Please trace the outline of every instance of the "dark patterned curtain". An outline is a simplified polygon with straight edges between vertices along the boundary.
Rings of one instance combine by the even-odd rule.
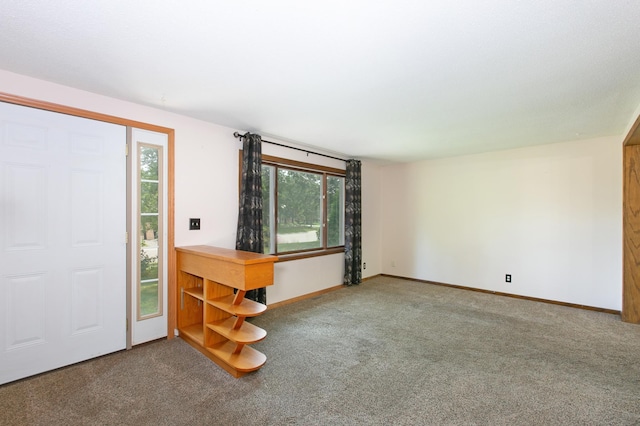
[[[237,229],[236,250],[248,251],[258,253],[263,253],[262,214],[262,194],[261,135],[246,133],[243,137],[242,172],[239,205],[239,212]],[[266,287],[246,292],[245,297],[266,305]]]
[[[344,283],[347,286],[361,283],[362,279],[361,261],[362,263],[361,228],[361,162],[357,160],[347,160],[346,165],[345,188],[345,260]]]

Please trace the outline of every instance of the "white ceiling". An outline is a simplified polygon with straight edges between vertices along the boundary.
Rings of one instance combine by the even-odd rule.
[[[351,156],[390,161],[408,161],[610,135],[622,135],[640,101],[640,2],[636,0],[335,0],[312,1],[202,0],[0,0],[0,68],[112,97],[161,108],[244,131],[258,131],[265,139],[276,138]]]

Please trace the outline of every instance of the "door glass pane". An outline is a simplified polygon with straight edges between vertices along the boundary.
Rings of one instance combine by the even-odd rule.
[[[280,168],[277,173],[278,187],[277,249],[278,253],[318,248],[322,248],[322,232],[321,228],[322,218],[322,174],[303,172]]]
[[[335,176],[327,176],[327,247],[334,247],[344,245],[344,178]]]
[[[161,233],[160,226],[160,201],[159,160],[160,148],[139,144],[139,196],[139,225],[140,256],[138,290],[138,319],[156,316],[161,314],[161,289],[160,272],[161,256],[159,240]]]

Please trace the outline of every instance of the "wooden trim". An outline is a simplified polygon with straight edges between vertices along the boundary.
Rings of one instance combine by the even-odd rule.
[[[168,325],[167,338],[172,339],[177,328],[176,315],[176,275],[174,241],[175,226],[174,221],[175,200],[174,171],[174,156],[175,130],[170,128],[155,125],[72,107],[0,92],[0,101],[79,117],[85,118],[167,134],[168,138],[168,237],[167,243],[168,247],[168,308],[167,319]]]
[[[177,276],[175,242],[175,131],[171,128],[168,134],[168,201],[168,236],[167,247],[168,251],[167,255],[168,267],[168,302],[167,310],[168,334],[167,338],[170,340],[174,337],[177,330]]]
[[[633,145],[640,145],[640,116],[638,116],[636,120],[632,126],[623,143],[624,146]]]
[[[328,219],[329,218],[328,211],[328,200],[327,189],[329,185],[328,176],[324,175],[322,179],[322,201],[321,199],[322,207],[322,236],[323,245],[326,247],[328,246],[328,230],[329,226]],[[345,225],[343,222],[343,233],[344,231]]]
[[[406,277],[386,274],[381,274],[380,276],[405,280],[452,288],[477,292],[525,300],[545,303],[580,309],[600,312],[618,315],[620,315],[620,311],[603,308],[557,301],[507,293],[469,287],[444,283],[437,282]]]
[[[290,166],[298,169],[302,171],[306,171],[313,172],[321,171],[341,176],[345,176],[346,170],[344,169],[340,169],[309,163],[302,162],[262,154],[262,163],[281,165],[279,166]]]
[[[585,310],[593,311],[611,314],[620,315],[621,311],[570,303],[512,294],[464,286],[443,283],[406,277],[386,274],[378,274],[362,279],[362,283],[380,277],[392,278],[428,284],[457,289],[477,292],[518,299],[544,303]],[[347,286],[341,285],[332,287],[268,305],[268,309],[274,309],[321,295],[327,293],[345,288]]]
[[[174,132],[174,129],[164,127],[141,122],[91,111],[39,100],[18,96],[2,92],[0,92],[0,101],[55,112],[106,122],[153,131],[160,133],[167,133]]]
[[[640,324],[640,145],[629,144],[623,147],[623,164],[624,168],[623,191],[623,280],[622,303],[622,321],[631,323]],[[640,134],[640,128],[635,131]]]
[[[298,302],[315,297],[344,288],[345,286],[341,284],[336,286],[330,287],[329,288],[317,291],[300,296],[289,299],[271,304],[268,304],[268,310],[274,309],[290,304]]]
[[[282,262],[297,260],[316,257],[335,254],[344,253],[344,246],[338,246],[340,247],[330,248],[325,250],[312,252],[303,252],[287,254],[278,254],[278,259],[277,263]]]
[[[268,305],[268,309],[273,309],[277,308],[293,303],[319,296],[323,294],[346,288],[346,286],[342,284],[335,286],[329,288],[307,294]],[[381,276],[381,273],[373,276],[361,279],[364,284],[364,282],[375,278]]]
[[[640,213],[640,155],[640,116],[638,116],[626,137],[623,143],[623,268],[622,311],[621,315],[622,321],[631,323],[640,324]]]

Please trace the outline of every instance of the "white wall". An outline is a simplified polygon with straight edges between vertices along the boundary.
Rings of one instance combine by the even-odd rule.
[[[231,135],[237,130],[190,118],[158,109],[106,97],[0,70],[0,92],[59,104],[175,129],[175,246],[207,244],[234,249],[237,218],[238,180],[238,152],[242,144]],[[343,256],[338,254],[314,258],[280,263],[276,265],[274,286],[268,288],[268,302],[273,303],[342,284]],[[380,273],[377,236],[379,225],[375,214],[371,218],[364,216],[364,252],[371,257],[366,271],[370,276]],[[378,186],[378,166],[363,164],[363,200],[374,213],[379,210]],[[263,152],[267,154],[335,167],[344,167],[343,163],[286,149],[264,144]],[[190,217],[201,217],[201,231],[188,231],[188,221]]]
[[[621,310],[622,283],[622,137],[608,137],[452,158],[389,166],[382,169],[382,273],[590,306]],[[512,274],[512,284],[505,283],[505,274]]]
[[[382,236],[381,187],[381,167],[376,164],[363,162],[362,167],[363,182],[362,193],[362,221],[363,233],[362,237],[363,253],[363,264],[366,264],[366,269],[363,269],[363,278],[367,278],[380,274],[382,269],[381,254],[381,248],[383,244]]]

